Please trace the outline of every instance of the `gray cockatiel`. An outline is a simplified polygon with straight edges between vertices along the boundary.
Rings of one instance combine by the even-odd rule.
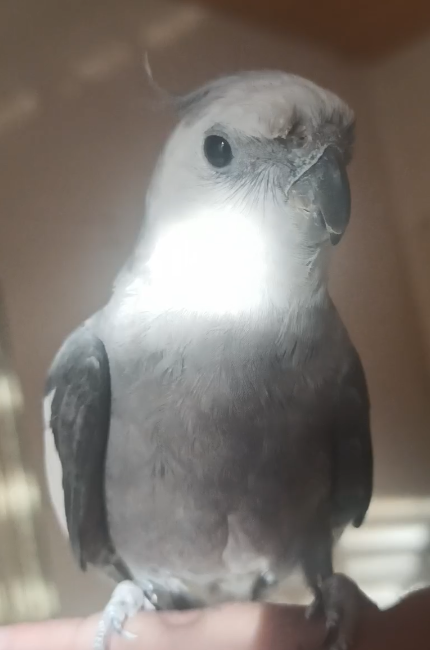
[[[117,279],[110,301],[67,339],[54,360],[47,383],[45,410],[49,486],[59,515],[67,527],[72,548],[81,568],[94,564],[120,581],[103,616],[96,647],[103,648],[112,631],[121,632],[125,620],[140,608],[180,608],[231,600],[261,599],[273,583],[285,580],[295,566],[300,565],[316,599],[312,611],[324,610],[336,649],[348,646],[353,630],[360,592],[345,577],[333,575],[331,548],[347,524],[362,525],[372,494],[372,454],[366,382],[361,363],[327,291],[327,258],[330,247],[341,239],[350,218],[350,193],[346,170],[352,147],[353,113],[338,97],[299,77],[279,72],[250,72],[217,80],[174,102],[181,118],[159,159],[147,198],[143,227],[133,253]],[[57,499],[62,479],[64,509]]]

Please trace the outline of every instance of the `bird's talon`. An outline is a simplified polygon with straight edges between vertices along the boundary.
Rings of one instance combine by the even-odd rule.
[[[95,639],[94,650],[108,650],[112,635],[117,635],[124,639],[131,640],[136,638],[135,634],[124,629],[125,622],[131,618],[141,610],[153,610],[154,606],[149,598],[153,599],[155,595],[152,590],[148,589],[144,591],[131,581],[126,581],[118,585],[114,591],[110,601],[106,608]]]
[[[341,620],[341,618],[340,614],[333,612],[327,616],[326,623],[326,627],[327,631],[333,631],[339,628]]]
[[[329,645],[329,650],[348,650],[348,643],[344,640],[338,640],[333,644]]]
[[[156,593],[154,592],[145,592],[145,596],[148,601],[155,607],[158,603],[158,599]]]
[[[345,576],[338,574],[334,574],[324,581],[322,587],[316,595],[315,599],[308,609],[307,619],[321,609],[325,617],[326,638],[323,647],[327,650],[349,650],[353,642],[361,613],[364,607],[372,606],[372,604],[355,583]]]

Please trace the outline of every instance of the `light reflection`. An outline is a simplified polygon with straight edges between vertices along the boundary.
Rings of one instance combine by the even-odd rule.
[[[359,583],[361,588],[371,600],[377,604],[381,608],[387,608],[400,600],[404,596],[405,591],[402,587],[402,585],[393,581],[387,581],[376,585],[372,584],[368,585],[362,582]]]
[[[391,606],[409,592],[430,584],[430,498],[418,497],[395,498],[375,497],[370,508],[367,520],[360,529],[347,528],[335,551],[335,570],[350,576],[370,598],[382,608]],[[308,605],[312,596],[307,589],[302,576],[295,572],[293,576],[280,586],[270,599],[277,601]]]
[[[372,582],[376,580],[390,580],[393,575],[396,575],[398,579],[407,580],[416,574],[419,569],[420,563],[420,557],[418,553],[409,552],[397,553],[393,554],[384,552],[379,554],[366,555],[357,557],[348,557],[345,562],[346,571],[348,575],[355,579]]]
[[[30,90],[26,90],[19,93],[15,96],[9,99],[2,99],[0,110],[0,135],[11,129],[21,126],[28,121],[37,113],[40,108],[40,101],[37,94]]]
[[[169,15],[157,20],[150,21],[142,26],[141,33],[142,44],[146,47],[154,49],[170,45],[198,27],[207,16],[207,12],[201,8],[196,6],[186,6],[173,11],[169,11]]]
[[[387,607],[393,604],[410,590],[417,587],[418,581],[430,581],[430,575],[425,575],[425,562],[429,555],[430,543],[430,499],[423,497],[406,497],[402,498],[374,497],[365,524],[359,530],[348,528],[339,542],[337,563],[339,570],[343,571],[358,583],[362,590],[381,607]]]
[[[224,215],[206,216],[200,215],[170,228],[159,240],[148,264],[151,275],[151,284],[147,290],[141,289],[142,302],[148,310],[181,309],[199,312],[219,314],[226,313],[233,314],[252,309],[259,304],[264,292],[265,259],[263,242],[260,233],[250,220],[226,210]]]
[[[0,373],[0,413],[2,414],[10,412],[12,410],[20,411],[23,404],[22,392],[18,383],[14,377],[8,373]]]
[[[350,552],[382,551],[405,550],[403,549],[419,551],[423,550],[429,541],[429,533],[427,525],[423,523],[409,523],[377,524],[370,524],[358,530],[350,529],[346,530],[339,544],[340,548],[345,549]]]
[[[102,81],[108,78],[112,75],[122,70],[132,60],[132,54],[130,49],[126,44],[120,43],[112,43],[107,46],[90,55],[88,55],[77,62],[72,66],[77,77],[84,81]]]
[[[428,561],[430,549],[430,498],[422,497],[404,497],[400,498],[388,497],[374,497],[366,521],[361,529],[348,529],[340,541],[338,553],[340,569],[355,579],[365,593],[381,607],[388,607],[397,601],[411,589],[418,588],[418,582],[430,582],[430,575],[424,566]]]
[[[80,91],[79,82],[87,83],[103,81],[120,72],[130,64],[135,55],[133,51],[134,43],[129,44],[118,42],[112,42],[96,51],[81,58],[71,65],[73,75],[67,74],[60,83],[58,90],[61,95],[70,96],[78,95]],[[169,11],[168,15],[154,19],[147,19],[141,28],[137,38],[143,48],[156,49],[170,46],[200,26],[207,17],[209,12],[199,6],[187,5]],[[0,113],[0,135],[25,124],[39,113],[42,102],[39,93],[32,89],[23,89],[14,96],[1,98]]]
[[[37,619],[43,619],[49,616],[58,606],[58,598],[55,589],[43,579],[33,578],[14,579],[7,586],[9,593],[9,599],[5,607],[12,607],[15,616],[19,617],[23,621],[30,610],[33,614],[33,617]],[[0,620],[6,620],[5,612],[0,612]]]
[[[371,505],[366,519],[367,523],[375,520],[380,522],[387,520],[397,521],[401,520],[422,519],[428,519],[430,522],[430,499],[425,497],[405,497],[399,498],[381,497],[375,499]]]
[[[21,518],[30,516],[34,510],[38,509],[40,505],[40,491],[37,482],[33,476],[20,469],[17,469],[4,476],[0,476],[0,521],[9,517],[13,516]]]

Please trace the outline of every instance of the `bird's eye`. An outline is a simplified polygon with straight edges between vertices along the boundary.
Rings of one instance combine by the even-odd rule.
[[[205,138],[204,145],[204,152],[205,156],[211,165],[218,168],[223,168],[230,164],[233,158],[233,155],[231,147],[228,141],[223,137],[216,135],[210,135]]]

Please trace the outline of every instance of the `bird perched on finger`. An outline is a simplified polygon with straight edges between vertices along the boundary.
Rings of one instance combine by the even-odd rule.
[[[327,277],[330,250],[342,239],[350,219],[351,199],[346,167],[351,157],[354,113],[339,97],[302,78],[278,71],[261,71],[220,78],[173,102],[180,118],[158,161],[147,196],[143,224],[133,252],[116,280],[109,302],[69,336],[55,357],[47,382],[45,401],[46,447],[49,485],[52,495],[65,494],[56,511],[69,535],[71,546],[80,566],[96,565],[119,582],[104,613],[94,648],[105,648],[112,633],[124,634],[124,622],[140,609],[197,607],[225,601],[266,598],[274,584],[286,581],[294,568],[300,566],[315,597],[310,613],[324,613],[331,650],[346,650],[353,638],[362,595],[350,580],[333,572],[332,548],[347,525],[361,526],[372,495],[372,453],[368,393],[362,364],[329,295]]]

